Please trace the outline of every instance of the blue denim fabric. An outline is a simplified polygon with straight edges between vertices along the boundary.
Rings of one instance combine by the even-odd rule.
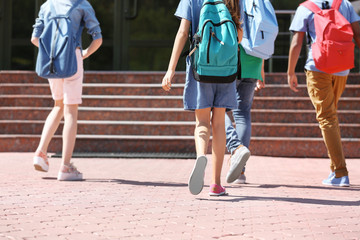
[[[185,110],[191,110],[209,108],[207,107],[225,108],[228,110],[236,108],[236,90],[235,81],[231,83],[227,84],[213,84],[201,83],[195,80],[192,71],[191,63],[188,56],[186,59],[186,80],[183,97],[184,107]],[[190,21],[192,25],[191,30],[192,30],[191,35],[195,33],[198,27],[200,11],[204,0],[181,0],[175,13],[175,16],[180,19],[186,19]]]
[[[76,47],[81,47],[81,33],[83,29],[81,22],[85,24],[86,29],[88,29],[87,33],[92,36],[93,40],[97,39],[102,38],[100,24],[95,15],[95,12],[91,5],[87,0],[83,0],[71,13],[70,18],[72,22],[73,33],[76,33],[76,36],[80,36],[76,42]],[[38,17],[35,22],[33,26],[33,30],[32,37],[40,37],[44,29],[44,25],[51,15],[50,5],[48,0],[41,6]],[[56,14],[66,14],[71,7],[77,0],[51,0],[53,3],[56,10]]]
[[[228,151],[232,153],[238,146],[243,145],[249,147],[251,135],[251,113],[250,113],[253,101],[254,93],[257,80],[255,79],[242,79],[236,81],[237,108],[232,111],[233,116],[236,125],[235,129],[230,118],[227,113],[225,116],[226,140],[226,144]]]
[[[236,80],[231,83],[218,83],[220,84],[212,83],[202,83],[195,80],[192,74],[192,70],[187,68],[187,75],[190,76],[186,78],[186,80],[183,97],[184,109],[187,110],[191,110],[209,108],[225,108],[228,110],[234,109],[237,107],[236,100]]]

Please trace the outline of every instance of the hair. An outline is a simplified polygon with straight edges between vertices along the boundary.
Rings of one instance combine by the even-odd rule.
[[[239,0],[224,0],[224,2],[227,7],[228,8],[233,20],[235,23],[237,28],[240,29],[240,11]]]

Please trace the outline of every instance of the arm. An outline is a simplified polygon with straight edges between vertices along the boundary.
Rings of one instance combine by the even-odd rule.
[[[264,65],[264,61],[263,59],[262,64],[261,74],[263,81],[259,80],[257,80],[256,87],[255,86],[255,91],[257,91],[261,89],[265,88],[265,74]]]
[[[87,49],[85,49],[82,51],[83,59],[86,59],[87,58],[95,52],[102,44],[102,38],[98,38],[98,39],[93,40]]]
[[[171,88],[171,81],[175,74],[175,70],[180,56],[183,49],[188,38],[189,31],[190,25],[191,22],[185,19],[182,19],[175,40],[170,60],[169,64],[168,69],[162,81],[162,86],[165,91],[169,91]]]
[[[242,40],[243,36],[243,30],[244,29],[240,28],[237,30],[238,36],[238,42],[239,44]]]
[[[359,22],[355,22],[351,23],[351,24],[354,36],[353,37],[358,47],[360,48],[360,29]]]
[[[35,37],[32,37],[31,39],[31,43],[37,47],[39,47],[39,38]]]
[[[303,41],[305,34],[305,32],[295,32],[290,46],[289,54],[288,67],[287,73],[288,79],[289,88],[295,92],[298,92],[297,85],[298,85],[298,81],[295,73],[295,69],[301,50]]]

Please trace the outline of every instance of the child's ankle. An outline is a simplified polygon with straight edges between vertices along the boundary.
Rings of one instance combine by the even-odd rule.
[[[47,152],[42,151],[41,149],[37,149],[35,152],[35,155],[37,156],[44,157],[42,158],[47,157]]]

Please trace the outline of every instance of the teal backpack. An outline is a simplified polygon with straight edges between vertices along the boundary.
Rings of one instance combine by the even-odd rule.
[[[194,78],[198,81],[208,83],[229,83],[235,80],[238,72],[238,62],[239,62],[237,29],[235,24],[228,9],[223,1],[215,0],[205,0],[200,11],[199,26],[195,35],[193,36],[189,54],[191,62]]]

